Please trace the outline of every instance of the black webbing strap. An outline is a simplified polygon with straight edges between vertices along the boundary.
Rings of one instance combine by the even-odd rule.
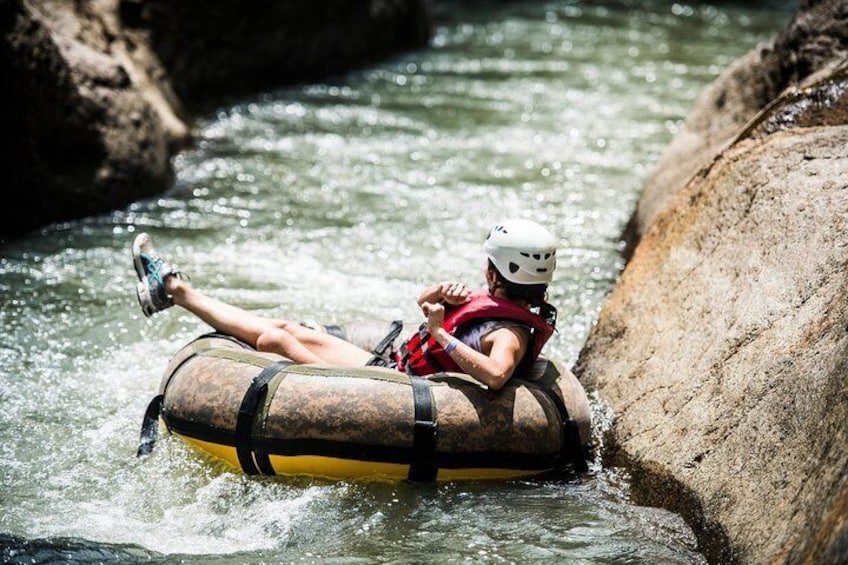
[[[427,379],[417,376],[410,376],[413,393],[415,421],[413,435],[413,445],[412,462],[409,469],[408,480],[423,482],[436,480],[438,468],[434,461],[438,428],[435,422],[433,404],[430,389],[430,384]]]
[[[324,325],[324,328],[328,334],[332,335],[341,339],[348,341],[346,333],[344,329],[338,325],[330,324],[328,325]]]
[[[403,323],[401,320],[395,320],[390,323],[390,329],[388,333],[378,344],[372,351],[373,354],[379,357],[383,357],[386,351],[394,342],[402,331]]]
[[[152,399],[147,408],[143,419],[137,455],[139,457],[147,455],[153,451],[158,435],[158,420],[162,414],[164,393],[156,396]],[[210,349],[211,348],[200,348],[193,351],[182,360],[171,372],[161,390],[166,391],[171,380],[186,363]],[[225,339],[235,343],[246,349],[252,349],[248,344],[230,335],[216,332],[211,332],[202,335],[191,341],[192,345],[201,340],[211,338]]]
[[[143,419],[140,442],[137,452],[137,457],[148,455],[154,449],[158,434],[158,420],[162,413],[162,409],[164,394],[174,376],[185,364],[209,349],[209,347],[195,350],[184,358],[171,372],[161,389],[163,393],[158,395],[152,399],[147,408]],[[244,346],[244,343],[230,336],[224,334],[210,333],[201,336],[192,340],[192,344],[205,338],[213,338],[213,337],[229,339]]]
[[[579,433],[579,429],[575,420],[570,417],[566,406],[563,400],[551,387],[545,386],[540,386],[540,390],[549,398],[556,408],[561,419],[562,429],[561,459],[569,459],[575,472],[580,473],[588,471],[588,467]]]
[[[141,457],[147,455],[153,451],[158,434],[158,422],[161,411],[163,399],[163,395],[159,394],[150,401],[144,415],[141,429],[139,445],[137,451],[137,457]]]
[[[565,420],[563,431],[564,435],[564,442],[568,451],[574,470],[578,473],[584,473],[588,471],[588,465],[579,433],[579,429],[576,420],[569,418]]]
[[[254,475],[262,473],[267,474],[274,474],[266,453],[258,454],[255,462],[252,435],[253,421],[259,403],[263,401],[268,389],[268,382],[283,369],[293,364],[290,360],[280,360],[263,369],[253,380],[245,393],[240,406],[235,431],[235,441],[238,459],[245,474]]]

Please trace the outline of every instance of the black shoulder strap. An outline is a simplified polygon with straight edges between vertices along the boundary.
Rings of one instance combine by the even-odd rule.
[[[268,382],[283,369],[293,364],[290,360],[280,360],[263,369],[253,380],[244,395],[238,414],[235,432],[235,440],[238,459],[243,471],[247,474],[254,475],[262,473],[267,474],[274,474],[274,473],[266,454],[254,460],[254,454],[252,432],[254,418],[259,403],[263,401],[268,389]]]
[[[552,305],[546,302],[543,302],[540,308],[539,315],[550,325],[556,330],[556,325],[558,316],[558,312],[556,308]]]
[[[390,328],[388,333],[377,345],[372,352],[376,356],[381,357],[385,354],[386,350],[392,345],[401,332],[403,327],[403,323],[402,320],[395,320],[390,323]]]
[[[414,419],[412,463],[408,475],[408,480],[422,482],[435,480],[439,469],[435,463],[436,441],[438,434],[438,428],[435,422],[433,405],[429,380],[418,376],[410,376],[414,401]]]

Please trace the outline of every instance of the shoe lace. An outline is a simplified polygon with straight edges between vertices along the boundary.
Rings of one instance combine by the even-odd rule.
[[[148,274],[148,278],[153,278],[163,290],[165,283],[164,279],[168,276],[175,276],[182,280],[189,280],[188,275],[168,264],[158,256],[142,253],[141,257],[145,264],[145,270]]]

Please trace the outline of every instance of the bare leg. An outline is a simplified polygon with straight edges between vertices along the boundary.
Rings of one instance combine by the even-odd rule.
[[[371,357],[371,353],[339,338],[288,321],[265,318],[207,296],[179,278],[171,276],[166,279],[166,290],[173,298],[174,303],[194,314],[218,331],[235,337],[262,351],[277,353],[297,363],[322,363],[346,367],[364,366]]]
[[[305,327],[298,323],[278,320],[274,322],[277,327],[263,334],[258,340],[257,349],[267,351],[277,351],[285,346],[281,344],[287,339],[293,339],[297,344],[322,361],[314,361],[345,367],[362,367],[372,358],[373,354],[351,343],[331,335]],[[296,360],[287,354],[282,354],[291,359]],[[293,350],[289,348],[289,353],[296,354]],[[308,361],[297,361],[303,363]]]

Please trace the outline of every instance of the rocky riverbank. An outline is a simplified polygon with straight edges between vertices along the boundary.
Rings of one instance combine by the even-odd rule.
[[[848,1],[803,2],[795,20],[769,45],[760,47],[738,62],[704,92],[649,180],[630,228],[638,242],[574,369],[586,388],[597,389],[616,415],[604,455],[607,464],[629,468],[637,501],[681,512],[697,532],[705,556],[715,563],[845,563],[848,557],[848,255]]]
[[[704,553],[714,562],[848,562],[848,296],[848,131],[845,60],[848,55],[848,8],[845,0],[803,1],[798,15],[772,43],[752,51],[705,91],[646,185],[631,227],[634,244],[630,260],[574,368],[587,388],[596,388],[617,416],[603,452],[607,464],[629,467],[638,502],[664,506],[683,514],[698,533]],[[161,192],[171,184],[170,156],[191,141],[191,115],[216,100],[344,70],[393,51],[425,44],[429,33],[429,9],[426,0],[309,3],[135,0],[10,0],[0,3],[0,67],[7,78],[1,110],[7,134],[6,184],[17,203],[3,207],[0,239],[59,221],[104,213]]]
[[[191,115],[205,105],[233,96],[339,72],[397,51],[427,44],[431,23],[429,0],[275,2],[268,0],[240,3],[215,0],[170,2],[163,0],[10,0],[0,3],[0,69],[5,79],[0,114],[8,138],[4,155],[5,185],[14,191],[16,204],[0,209],[0,241],[52,223],[94,215],[125,207],[130,202],[159,194],[172,183],[171,155],[191,141]]]

